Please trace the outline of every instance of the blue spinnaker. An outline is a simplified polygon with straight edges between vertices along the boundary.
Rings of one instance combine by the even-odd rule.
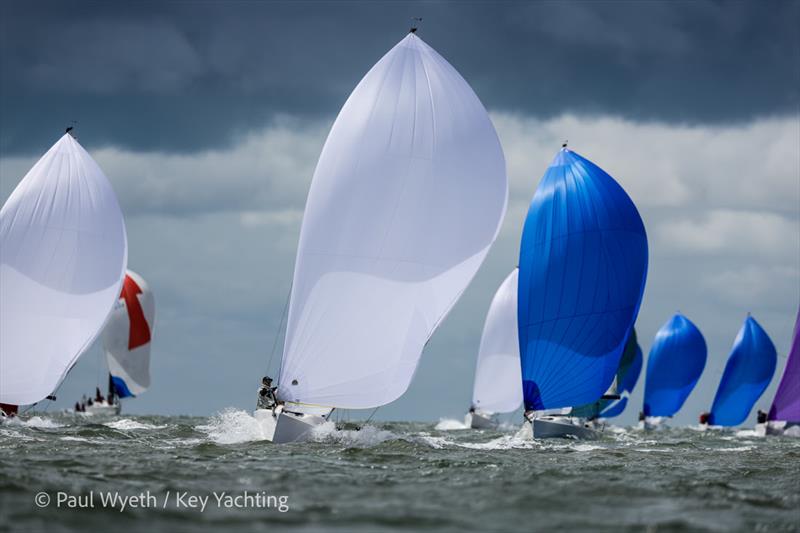
[[[704,369],[707,357],[706,343],[700,330],[684,315],[677,313],[665,324],[658,331],[650,351],[647,368],[644,402],[644,416],[670,417],[679,411],[694,388]]]
[[[643,222],[632,200],[614,179],[590,161],[565,148],[558,153],[539,184],[527,214],[521,243],[518,295],[518,318],[524,401],[526,410],[539,410],[583,405],[598,400],[610,386],[618,367],[623,349],[637,316],[645,284],[648,258],[647,238]]]
[[[774,374],[777,362],[777,355],[775,346],[765,331],[752,317],[748,315],[736,338],[713,403],[708,421],[710,425],[727,426],[735,426],[745,422],[753,406],[769,384]]]
[[[635,347],[635,354],[633,360],[630,364],[625,373],[621,375],[621,379],[619,382],[618,389],[620,393],[627,392],[632,392],[637,382],[641,372],[643,364],[643,354],[640,346],[636,342]]]
[[[599,414],[599,417],[604,418],[612,418],[618,416],[623,412],[627,405],[628,399],[627,395],[615,403],[607,408]]]
[[[121,377],[113,376],[111,377],[114,386],[115,394],[120,398],[136,397],[130,390],[125,381]]]
[[[624,373],[618,372],[618,393],[622,395],[621,399],[613,403],[609,402],[608,406],[597,415],[601,418],[612,418],[618,416],[623,412],[627,405],[630,394],[635,386],[641,372],[643,361],[643,354],[640,346],[636,342],[635,329],[632,334],[632,338],[635,345],[635,352],[633,360],[626,368]],[[626,346],[626,353],[629,347],[629,346]]]
[[[642,368],[642,352],[637,340],[635,327],[631,332],[620,360],[616,375],[616,383],[606,393],[621,395],[621,399],[617,400],[602,398],[592,403],[573,408],[569,415],[578,417],[591,418],[604,417],[608,418],[617,416],[623,412],[627,404],[627,399],[636,384]]]

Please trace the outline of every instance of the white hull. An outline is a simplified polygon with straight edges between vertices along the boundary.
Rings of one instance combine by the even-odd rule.
[[[492,414],[490,413],[476,411],[472,413],[468,413],[465,417],[465,425],[470,428],[475,429],[496,429],[497,423]]]
[[[759,426],[763,426],[764,428],[765,435],[776,436],[781,436],[800,437],[800,424],[796,423],[790,423],[786,421],[770,421],[765,424],[759,424],[755,427],[757,432],[759,430]]]
[[[638,422],[637,429],[645,431],[650,431],[667,429],[668,425],[665,423],[666,417],[646,417],[645,420],[641,420]]]
[[[591,428],[589,424],[584,419],[559,416],[543,416],[541,417],[535,417],[532,422],[526,420],[517,435],[517,437],[529,440],[549,438],[566,438],[586,440],[598,439],[598,432]]]
[[[309,441],[314,428],[328,422],[325,418],[319,415],[285,412],[280,405],[275,411],[264,409],[257,409],[254,413],[254,417],[258,422],[266,439],[277,444]]]
[[[93,415],[119,415],[121,410],[121,404],[117,403],[109,404],[105,401],[101,403],[96,402],[91,405],[85,405],[85,411],[81,411],[82,414]]]

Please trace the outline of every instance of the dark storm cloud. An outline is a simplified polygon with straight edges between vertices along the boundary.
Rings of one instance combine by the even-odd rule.
[[[75,118],[89,147],[111,144],[134,149],[187,152],[232,144],[240,135],[261,127],[277,113],[333,117],[362,74],[403,35],[413,14],[425,17],[420,34],[462,72],[489,108],[545,118],[567,112],[609,114],[640,121],[726,123],[797,111],[800,78],[800,2],[602,2],[394,3],[270,2],[2,3],[2,70],[0,74],[1,149],[4,155],[36,152],[53,140],[54,132]]]

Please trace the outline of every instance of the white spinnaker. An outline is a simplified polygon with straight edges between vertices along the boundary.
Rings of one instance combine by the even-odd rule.
[[[506,413],[518,409],[522,402],[521,368],[518,337],[517,310],[518,269],[514,269],[499,287],[492,301],[486,318],[479,349],[473,393],[473,406],[487,412]]]
[[[119,294],[127,260],[127,242],[123,216],[110,184],[96,163],[74,138],[66,133],[30,170],[12,193],[0,212],[0,402],[19,405],[38,402],[54,391],[77,359],[99,333]]]
[[[384,405],[399,397],[409,386],[425,343],[472,279],[496,236],[507,205],[507,182],[504,156],[493,125],[476,95],[456,70],[418,37],[409,33],[366,74],[345,103],[328,136],[313,177],[300,236],[278,394],[281,399],[305,404],[347,408],[366,408]]]
[[[150,357],[152,333],[155,323],[155,304],[153,294],[145,280],[135,272],[128,270],[125,277],[121,294],[104,328],[102,337],[109,370],[114,380],[119,395],[125,397],[128,392],[132,395],[139,395],[150,386]]]

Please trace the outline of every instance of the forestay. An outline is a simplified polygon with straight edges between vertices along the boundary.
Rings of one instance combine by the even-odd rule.
[[[414,34],[409,34],[368,72],[345,103],[330,132],[315,170],[304,214],[294,276],[278,397],[295,403],[292,408],[317,407],[368,408],[390,403],[407,389],[427,340],[470,282],[496,236],[506,208],[507,182],[503,152],[488,114],[465,80],[438,54]]]
[[[708,422],[710,425],[733,426],[743,423],[747,418],[753,406],[769,384],[774,374],[777,362],[777,355],[775,347],[768,335],[752,317],[748,315],[736,338],[712,406]]]
[[[689,319],[677,312],[670,320],[661,327],[657,333],[649,354],[647,368],[643,411],[646,416],[663,417],[670,417],[679,411],[694,388],[702,373],[707,359],[707,347],[702,333]]]
[[[506,278],[498,289],[491,303],[486,319],[481,339],[476,369],[472,405],[484,411],[495,413],[506,413],[516,410],[522,404],[522,392],[520,380],[521,372],[517,328],[517,311],[518,269],[514,269]]]
[[[74,138],[66,133],[30,170],[12,193],[0,212],[0,380],[0,402],[10,404],[30,404],[40,401],[55,390],[73,364],[99,333],[119,294],[127,259],[127,241],[122,213],[110,184],[96,163]]]
[[[523,232],[520,255],[518,320],[525,409],[540,410],[581,405],[596,401],[609,387],[617,370],[623,349],[638,312],[645,283],[648,253],[645,229],[635,205],[616,181],[593,163],[565,148],[558,153],[539,184],[529,209]]]
[[[107,358],[109,371],[116,393],[122,398],[141,394],[150,386],[150,358],[152,335],[155,322],[155,304],[153,294],[145,280],[133,271],[127,270],[120,296],[103,331],[103,343]]]
[[[792,342],[790,350],[783,374],[769,413],[769,420],[779,420],[800,423],[800,311],[799,309],[794,328]]]

